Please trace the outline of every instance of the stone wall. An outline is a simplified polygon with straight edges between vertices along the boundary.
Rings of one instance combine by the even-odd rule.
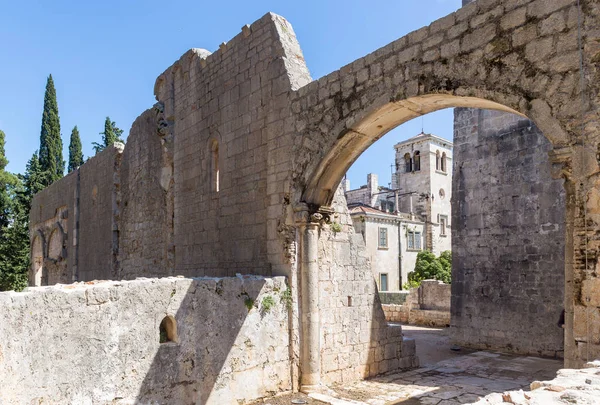
[[[120,184],[119,175],[123,144],[116,143],[95,156],[79,168],[79,191],[78,218],[79,224],[77,240],[73,241],[77,248],[76,252],[78,259],[78,280],[91,280],[98,279],[103,280],[118,279],[117,266],[117,258],[119,238],[119,223],[118,225]]]
[[[417,325],[440,327],[446,327],[450,325],[451,285],[435,280],[424,280],[418,288],[412,288],[403,304],[381,304],[386,318],[387,322],[398,322]]]
[[[453,219],[452,335],[455,343],[480,348],[492,348],[522,353],[549,356],[563,356],[563,329],[557,326],[563,308],[565,229],[565,199],[562,181],[552,179],[548,153],[551,148],[550,143],[531,121],[518,116],[485,110],[455,109],[455,164],[452,207]]]
[[[352,221],[348,212],[345,197],[339,188],[332,206],[335,210],[334,220],[343,226],[342,232],[333,232],[328,225],[322,229],[319,241],[320,277],[319,287],[320,293],[319,301],[322,333],[321,362],[322,378],[325,383],[346,382],[368,377],[398,369],[418,366],[418,359],[415,352],[414,341],[403,338],[401,326],[388,326],[384,315],[362,236],[354,232]]]
[[[173,242],[173,161],[172,156],[173,136],[164,119],[163,106],[159,104],[154,108],[149,109],[136,119],[131,128],[123,155],[121,174],[121,199],[119,257],[119,279],[130,279],[142,275],[152,277],[173,275],[175,248]]]
[[[33,251],[29,285],[45,285],[59,283],[70,283],[77,280],[110,279],[116,278],[118,244],[119,188],[119,169],[123,145],[118,143],[109,147],[90,159],[82,166],[34,196],[30,213],[30,232],[33,247],[40,240],[43,253],[43,264],[40,272],[47,275],[41,278],[35,275],[41,268],[37,263],[37,248]]]
[[[229,278],[179,278],[145,279],[123,282],[81,283],[65,286],[31,288],[25,293],[0,293],[0,380],[0,403],[97,404],[170,403],[234,404],[291,389],[287,303],[281,297],[286,288],[285,279],[281,277],[271,279],[253,276]],[[169,315],[176,321],[176,335],[171,328],[166,336],[174,339],[160,344],[160,324]],[[267,310],[269,299],[274,304]]]

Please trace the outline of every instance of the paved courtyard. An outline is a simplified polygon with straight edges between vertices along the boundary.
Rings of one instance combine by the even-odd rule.
[[[493,352],[481,351],[452,351],[446,329],[426,328],[404,325],[405,335],[415,339],[417,344],[417,353],[421,360],[421,368],[406,372],[397,373],[351,384],[346,387],[342,384],[332,387],[331,396],[343,401],[337,403],[384,405],[402,404],[407,405],[450,405],[476,402],[481,397],[495,392],[500,393],[509,390],[529,390],[529,386],[532,381],[553,379],[562,365],[561,360],[522,356],[516,356]]]

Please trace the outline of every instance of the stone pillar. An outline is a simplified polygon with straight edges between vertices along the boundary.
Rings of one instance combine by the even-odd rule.
[[[298,215],[297,221],[299,234],[301,260],[300,261],[300,316],[301,320],[300,347],[301,391],[306,392],[314,391],[316,387],[320,385],[321,364],[320,354],[321,354],[319,294],[319,275],[318,252],[318,243],[321,214],[317,213],[310,215],[307,209],[296,210]]]

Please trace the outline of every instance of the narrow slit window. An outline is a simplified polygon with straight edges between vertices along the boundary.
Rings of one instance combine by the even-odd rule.
[[[212,190],[215,192],[219,192],[220,188],[220,182],[219,159],[219,146],[218,141],[214,140],[211,146],[212,151],[211,168],[211,174]]]

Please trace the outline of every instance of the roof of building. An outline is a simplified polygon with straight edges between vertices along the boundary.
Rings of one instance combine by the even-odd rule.
[[[394,144],[394,148],[397,148],[401,146],[419,141],[423,140],[432,139],[437,141],[440,142],[448,144],[449,146],[453,146],[453,142],[439,136],[432,134],[427,134],[423,132],[422,132],[406,140],[400,142],[395,145]]]
[[[351,216],[356,215],[364,215],[372,217],[385,218],[385,219],[407,221],[417,223],[423,222],[418,215],[413,215],[412,220],[410,214],[406,213],[402,213],[392,214],[370,206],[362,203],[353,203],[348,205],[349,212]]]

